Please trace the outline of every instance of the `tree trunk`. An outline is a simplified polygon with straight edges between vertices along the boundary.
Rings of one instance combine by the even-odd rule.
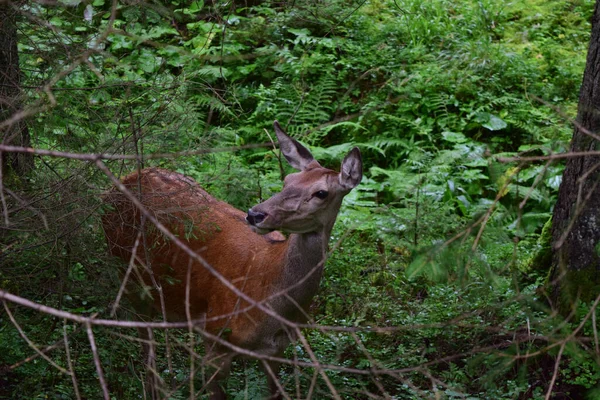
[[[5,121],[16,115],[21,109],[22,98],[21,85],[21,73],[19,65],[17,42],[17,31],[15,22],[17,10],[8,1],[0,0],[0,121]],[[30,135],[25,121],[21,119],[0,130],[2,144],[30,147]],[[7,153],[0,153],[1,167],[5,173],[12,172],[22,176],[33,168],[33,156],[29,154]]]
[[[600,293],[600,157],[596,156],[568,158],[553,215],[553,263],[550,276],[552,284],[551,297],[555,305],[564,310],[577,300],[590,301]],[[574,130],[571,146],[571,151],[575,152],[600,150],[600,66],[600,0],[597,0],[592,20],[592,31],[578,106],[577,125]]]

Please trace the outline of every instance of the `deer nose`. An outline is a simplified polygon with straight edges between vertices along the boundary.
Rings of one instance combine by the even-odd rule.
[[[255,225],[258,223],[262,222],[265,218],[267,214],[259,212],[252,211],[252,209],[250,209],[246,217],[246,221],[251,225]]]

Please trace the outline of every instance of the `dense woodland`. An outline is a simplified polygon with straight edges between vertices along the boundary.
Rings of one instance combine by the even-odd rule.
[[[580,87],[593,93],[593,79],[582,86],[595,6],[594,0],[382,0],[210,1],[0,0],[0,121],[2,172],[0,179],[0,398],[97,399],[106,388],[114,399],[144,399],[144,367],[136,329],[119,326],[93,326],[62,315],[129,321],[127,299],[117,303],[123,264],[109,255],[100,219],[106,209],[101,197],[111,186],[106,170],[120,177],[142,167],[158,166],[191,176],[213,195],[244,211],[281,190],[283,174],[290,172],[273,147],[275,119],[325,166],[338,170],[343,156],[356,145],[361,150],[364,167],[362,183],[346,197],[333,232],[324,276],[311,309],[311,326],[302,330],[307,342],[289,345],[280,380],[288,398],[397,399],[600,399],[600,343],[596,313],[599,300],[597,201],[598,154],[575,157],[572,152],[596,151],[600,123],[587,125],[600,108],[597,64],[599,36],[586,70],[597,83],[594,102],[580,101]],[[206,398],[202,365],[190,370],[190,343],[200,343],[202,335],[176,329],[154,329],[159,374],[170,398]],[[237,361],[227,385],[230,399],[264,398],[266,384],[255,360]],[[569,236],[581,214],[590,225]],[[574,254],[591,254],[575,268]]]

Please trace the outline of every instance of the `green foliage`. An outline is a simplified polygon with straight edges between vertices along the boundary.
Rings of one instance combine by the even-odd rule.
[[[337,170],[341,158],[354,146],[360,147],[366,165],[363,183],[346,198],[331,243],[334,250],[312,312],[318,325],[345,327],[349,331],[306,330],[312,349],[322,363],[368,371],[372,368],[399,370],[398,378],[327,371],[328,377],[344,398],[352,399],[380,393],[380,383],[392,398],[456,398],[487,399],[543,398],[564,342],[555,392],[573,398],[594,397],[599,376],[589,298],[564,321],[545,308],[539,288],[545,279],[550,216],[564,166],[554,162],[510,163],[510,156],[544,156],[567,150],[572,128],[556,109],[573,118],[584,64],[593,0],[449,1],[391,0],[273,3],[187,2],[180,0],[143,7],[138,4],[72,0],[53,3],[20,3],[19,48],[25,97],[34,114],[28,121],[34,147],[65,152],[141,154],[142,160],[106,161],[115,175],[123,175],[139,166],[164,166],[195,178],[211,193],[244,210],[282,188],[278,154],[269,148],[243,149],[248,144],[271,143],[274,118],[310,148],[323,165]],[[106,317],[120,284],[115,269],[107,258],[99,220],[100,194],[110,183],[95,167],[69,158],[36,158],[37,169],[25,183],[4,183],[20,197],[7,196],[11,228],[0,232],[0,287],[41,303],[78,314]],[[3,370],[33,354],[4,314],[0,315],[0,397],[74,398],[71,380],[38,358],[2,375]],[[94,331],[110,387],[118,398],[139,398],[144,375],[134,331],[99,329]],[[101,397],[87,335],[77,325],[66,326],[82,398]],[[13,312],[31,340],[42,347],[63,339],[62,320],[16,307]],[[163,354],[158,359],[158,375],[176,385],[171,398],[188,398],[189,360],[184,351],[174,351],[172,372]],[[240,364],[228,385],[233,398],[258,398],[265,390],[255,365]],[[313,369],[284,367],[285,389],[305,393],[314,386],[315,399],[331,395]],[[237,146],[237,151],[154,159],[143,158],[148,154],[205,150]],[[306,349],[298,345],[288,350],[289,356],[312,363]],[[65,368],[65,350],[54,350],[49,357]],[[174,342],[185,343],[186,335],[173,332]],[[164,343],[163,333],[156,332],[158,343]]]

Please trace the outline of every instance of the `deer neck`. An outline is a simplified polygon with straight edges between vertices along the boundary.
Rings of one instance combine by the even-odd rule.
[[[310,305],[310,301],[317,292],[322,275],[327,252],[331,228],[315,232],[290,235],[288,249],[286,254],[283,275],[279,286],[279,290],[284,290],[288,288],[286,295],[282,296],[280,304],[286,309],[291,310],[292,315],[297,314],[298,306],[306,309]]]

